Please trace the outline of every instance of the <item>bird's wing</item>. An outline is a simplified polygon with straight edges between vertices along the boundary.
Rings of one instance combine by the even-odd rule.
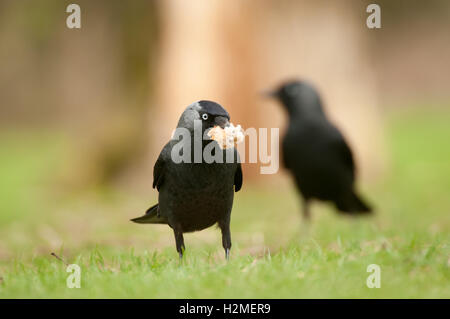
[[[346,168],[350,170],[352,174],[352,178],[354,178],[355,172],[355,164],[352,152],[350,148],[341,134],[335,136],[338,138],[333,139],[333,147],[338,155],[339,160],[344,164]]]
[[[235,174],[234,179],[235,192],[237,192],[241,189],[243,182],[243,176],[241,164],[239,161]]]
[[[165,170],[166,168],[167,154],[170,153],[169,148],[169,143],[165,145],[165,146],[161,152],[156,162],[155,163],[153,171],[153,188],[157,187],[158,192],[164,180]]]
[[[234,149],[234,154],[237,165],[234,176],[234,180],[235,192],[237,192],[241,189],[243,182],[243,174],[242,170],[240,157],[239,153],[235,147]]]

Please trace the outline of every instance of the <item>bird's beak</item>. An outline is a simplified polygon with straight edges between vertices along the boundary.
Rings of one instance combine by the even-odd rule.
[[[219,116],[215,117],[215,124],[219,126],[223,129],[228,126],[230,125],[229,121],[226,117],[222,116]]]
[[[273,90],[269,91],[265,91],[261,92],[261,96],[265,98],[277,98],[278,96],[278,92],[276,91],[272,91]]]

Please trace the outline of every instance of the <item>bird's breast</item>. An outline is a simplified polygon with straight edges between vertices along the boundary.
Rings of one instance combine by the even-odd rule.
[[[207,164],[203,163],[201,164],[177,164],[168,171],[165,181],[160,190],[159,197],[159,201],[162,213],[172,216],[183,229],[186,232],[203,229],[211,226],[231,212],[234,194],[234,174],[236,170],[236,164]]]

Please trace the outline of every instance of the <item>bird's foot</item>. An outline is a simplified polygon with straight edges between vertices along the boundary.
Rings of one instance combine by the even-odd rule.
[[[225,257],[227,261],[229,261],[230,255],[230,249],[228,248],[226,249],[225,250]]]
[[[184,262],[184,257],[183,259],[184,255],[181,251],[179,254],[179,265],[181,266]]]

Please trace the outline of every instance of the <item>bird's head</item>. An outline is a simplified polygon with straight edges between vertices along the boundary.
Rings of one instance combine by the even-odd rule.
[[[317,90],[310,84],[304,81],[293,80],[284,83],[277,88],[275,90],[265,94],[268,97],[275,98],[280,101],[290,114],[324,113],[323,111]]]
[[[222,106],[217,103],[210,101],[205,100],[201,100],[193,103],[187,107],[180,117],[177,128],[185,128],[191,131],[194,131],[195,121],[201,121],[202,127],[202,133],[209,129],[218,126],[224,128],[229,125],[230,118],[229,114]]]

